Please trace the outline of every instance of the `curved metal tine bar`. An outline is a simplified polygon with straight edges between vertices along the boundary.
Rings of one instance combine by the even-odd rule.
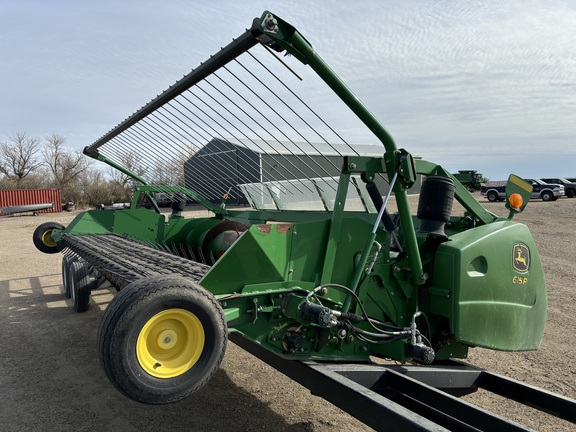
[[[266,88],[267,92],[275,97],[279,101],[310,129],[325,143],[340,156],[344,156],[308,122],[289,104],[274,91],[270,86],[265,83],[249,69],[235,59],[235,62],[245,69],[246,72],[253,76],[253,78],[262,84],[262,86]],[[272,107],[269,108],[280,118],[298,135],[309,145],[313,146],[312,142],[309,140],[296,128]],[[269,74],[279,82],[282,82],[285,88],[289,90],[292,95],[295,96],[297,95],[277,77],[273,72],[266,68],[264,68]],[[317,118],[321,119],[324,125],[328,126],[326,122],[315,112],[307,105],[302,103],[303,106],[314,114]],[[318,153],[335,168],[338,170],[340,169],[321,152]],[[323,168],[317,161],[316,163],[319,167]],[[229,70],[225,65],[222,69]],[[351,148],[354,152],[358,155],[357,151]],[[213,74],[220,79],[221,79],[217,74]],[[302,102],[301,98],[296,98]],[[343,142],[350,147],[344,140]],[[251,91],[254,91],[250,88],[247,88]],[[299,146],[299,150],[303,151]],[[297,144],[292,141],[293,144]]]
[[[178,141],[179,141],[183,144],[178,146],[186,152],[187,150],[185,144],[188,143],[192,144],[190,149],[188,150],[188,154],[192,155],[192,151],[197,152],[202,146],[194,144],[187,140],[183,133],[187,133],[190,139],[197,140],[181,126],[175,124],[181,131],[177,130],[172,125],[167,123],[161,119],[149,117],[142,121],[148,121],[154,124],[153,128],[158,129],[159,128],[168,133]],[[223,167],[227,167],[231,170],[236,170],[236,167],[227,161],[221,161],[222,163],[217,164],[209,159],[205,163],[212,168],[214,172],[215,172],[224,177],[227,173]],[[242,179],[245,183],[253,180],[246,177],[244,174],[238,173],[238,180]],[[243,161],[243,163],[250,163],[251,161],[247,160],[241,153],[237,153],[238,159]],[[190,180],[191,175],[184,170],[186,180]],[[155,120],[158,120],[162,125],[158,124]]]
[[[179,186],[185,186],[186,180],[190,180],[190,174],[185,171],[184,167],[185,159],[187,155],[185,153],[181,153],[182,157],[180,158],[172,158],[169,162],[171,167],[176,167],[176,163],[178,165],[178,169],[180,169],[180,164],[182,168],[183,177],[184,175],[185,184]],[[147,119],[139,121],[141,122],[133,126],[133,128],[140,127],[146,129],[146,132],[144,132],[148,138],[155,139],[155,137],[151,134],[153,133],[149,125],[145,123]],[[162,135],[157,135],[156,138],[162,138]],[[221,175],[225,173],[224,171],[220,171]],[[213,191],[217,194],[219,192],[216,190]],[[222,192],[220,192],[219,196],[222,197]],[[161,152],[156,152],[161,155]]]
[[[184,97],[186,100],[206,115],[213,121],[233,136],[238,139],[235,134],[231,132],[212,117],[187,98]],[[261,145],[247,135],[243,136],[260,150],[264,154],[268,154]],[[263,137],[256,131],[252,129],[244,122],[238,119],[243,125],[247,127],[262,141],[266,142],[266,139]],[[213,110],[215,114],[222,116],[215,110],[211,107],[197,95],[192,93],[194,97],[195,97],[203,103],[209,108]],[[285,155],[281,155],[284,159],[291,163],[294,168],[298,169],[294,164],[287,159]],[[303,183],[301,179],[298,179],[301,184],[308,189],[311,189]],[[233,128],[234,126],[229,120],[224,118]],[[284,176],[282,177],[286,180],[291,180]],[[303,192],[300,189],[299,192]],[[303,175],[305,173],[301,172]]]
[[[353,151],[358,156],[360,155],[355,148],[346,141],[343,137],[309,106],[306,102],[281,80],[264,66],[258,58],[256,58],[249,50],[245,54],[251,57],[263,67],[266,71],[270,73],[275,80],[290,93],[312,114],[337,137]],[[336,152],[338,153],[338,150],[325,138],[310,125],[304,118],[300,117],[298,113],[294,112],[294,114],[298,115],[302,121],[310,127],[320,138]],[[291,108],[288,104],[288,108],[291,109]],[[270,53],[267,49],[266,51]],[[272,52],[271,54],[275,56]]]
[[[289,142],[296,148],[304,154],[307,155],[309,154],[305,151],[276,125],[271,121],[270,116],[268,116],[252,104],[253,109],[274,128]],[[236,76],[236,75],[225,67],[224,68],[259,99],[262,100],[263,98]],[[236,94],[242,99],[248,103],[247,99],[226,82],[216,73],[214,75],[226,85]],[[289,146],[284,145],[281,140],[273,136],[273,139],[293,156],[296,157],[298,156],[291,150]],[[274,113],[289,126],[289,122],[275,110],[269,106],[270,111]],[[330,175],[328,171],[313,158],[310,158],[325,174]],[[301,159],[304,165],[312,172],[314,171],[310,165]],[[223,93],[219,92],[232,103],[235,104],[235,102]],[[217,91],[219,91],[214,85],[207,80],[204,80],[209,84]],[[260,123],[256,121],[257,124],[264,129],[269,130]],[[324,156],[335,168],[339,169],[328,159]],[[303,171],[299,171],[307,178]]]

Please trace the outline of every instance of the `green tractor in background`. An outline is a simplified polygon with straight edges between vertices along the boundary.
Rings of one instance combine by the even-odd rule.
[[[454,178],[458,181],[471,192],[475,191],[480,190],[484,179],[482,174],[477,172],[476,170],[459,170],[458,173],[453,174]]]

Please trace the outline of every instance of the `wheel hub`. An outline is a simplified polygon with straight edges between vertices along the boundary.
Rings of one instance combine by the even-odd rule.
[[[57,245],[55,241],[53,240],[52,235],[52,230],[46,230],[42,235],[42,241],[46,246],[50,247],[54,247]]]
[[[159,334],[157,343],[160,348],[165,349],[170,349],[176,346],[178,337],[175,331],[168,329],[163,331]]]
[[[158,313],[150,318],[145,324],[139,334],[136,345],[137,360],[142,368],[149,374],[157,378],[174,378],[184,373],[193,367],[200,357],[204,348],[205,338],[204,328],[196,315],[189,311],[182,309],[169,309]]]

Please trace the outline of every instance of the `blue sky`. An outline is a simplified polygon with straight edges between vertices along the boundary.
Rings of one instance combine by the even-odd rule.
[[[451,169],[477,169],[493,180],[505,178],[512,172],[525,177],[552,176],[576,176],[576,4],[571,0],[460,1],[258,1],[140,0],[136,1],[6,0],[0,2],[0,141],[19,130],[41,138],[54,132],[66,137],[69,147],[81,148],[91,143],[246,29],[254,18],[267,8],[295,26],[394,136],[398,146]],[[351,130],[358,143],[373,143],[375,138],[364,130]]]

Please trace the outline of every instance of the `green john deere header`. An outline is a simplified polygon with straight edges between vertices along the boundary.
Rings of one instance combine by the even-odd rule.
[[[67,227],[53,223],[43,224],[34,232],[34,241],[42,252],[63,252],[63,284],[77,311],[87,310],[91,291],[111,285],[119,291],[104,313],[98,336],[101,363],[110,379],[121,392],[138,401],[156,404],[176,401],[201,388],[220,365],[229,333],[235,333],[285,359],[357,362],[375,357],[428,364],[451,358],[465,358],[471,345],[506,351],[538,349],[543,334],[546,315],[546,290],[541,261],[528,227],[511,220],[529,199],[529,187],[512,180],[506,219],[486,211],[454,177],[439,165],[416,158],[395,143],[390,134],[330,68],[298,30],[267,10],[247,31],[86,149],[85,154],[130,175],[136,184],[130,209],[82,212]],[[372,133],[374,145],[361,144],[343,133],[361,127]],[[172,200],[172,213],[162,213],[155,199],[160,192]],[[186,204],[200,204],[204,210],[191,217]],[[411,209],[409,194],[419,194],[417,208]],[[324,105],[316,106],[321,93]]]

